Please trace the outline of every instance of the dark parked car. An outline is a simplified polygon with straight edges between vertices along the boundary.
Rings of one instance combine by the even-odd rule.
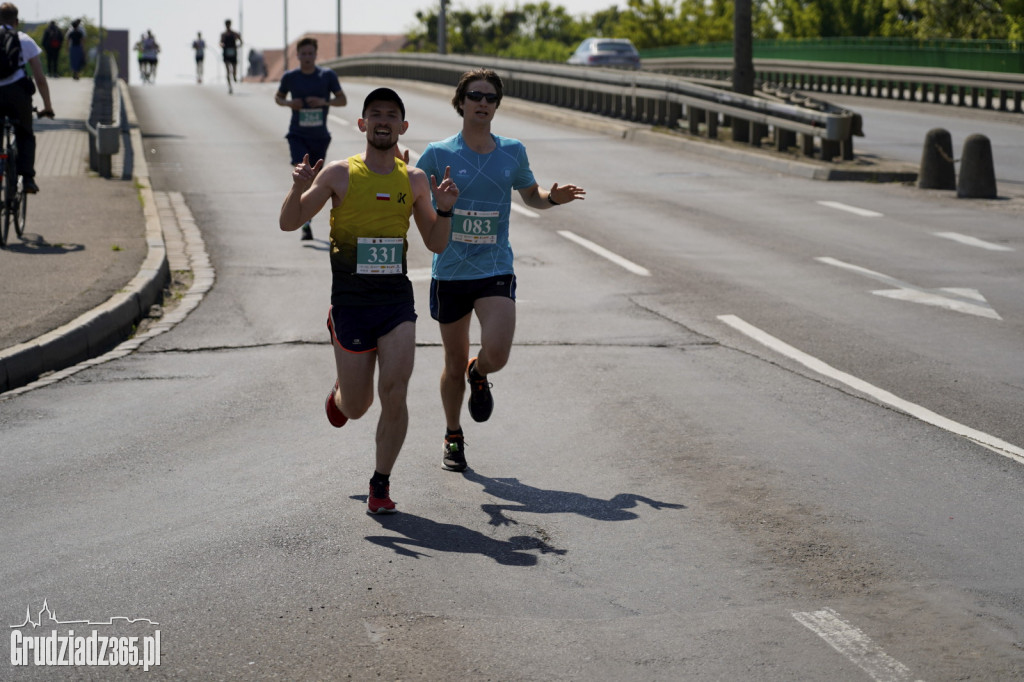
[[[589,38],[584,40],[568,60],[568,64],[575,64],[591,66],[621,67],[639,69],[642,64],[638,52],[629,39],[598,38]]]

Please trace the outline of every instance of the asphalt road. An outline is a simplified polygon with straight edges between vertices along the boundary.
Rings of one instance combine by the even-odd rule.
[[[237,679],[694,680],[935,680],[1024,678],[1024,562],[1020,407],[1024,392],[1021,214],[1013,201],[969,201],[901,186],[812,182],[562,125],[511,107],[500,111],[494,131],[525,140],[539,182],[574,182],[588,189],[585,203],[512,218],[519,284],[517,344],[508,368],[492,378],[497,409],[490,423],[465,423],[470,470],[461,476],[440,468],[439,335],[426,310],[426,249],[410,238],[420,316],[408,438],[391,483],[401,513],[384,519],[364,514],[377,410],[337,432],[322,414],[334,367],[324,325],[329,283],[325,219],[314,220],[315,243],[277,230],[277,212],[291,178],[284,135],[288,112],[272,105],[273,84],[240,87],[233,97],[211,86],[134,88],[154,188],[183,194],[207,245],[218,280],[187,320],[130,355],[2,403],[0,513],[5,550],[0,605],[15,626],[47,602],[63,619],[146,618],[130,626],[142,635],[160,630],[162,659],[148,677]],[[411,128],[402,143],[415,151],[458,130],[459,120],[440,94],[403,87]],[[332,119],[332,158],[361,151],[352,104]],[[58,670],[96,679],[135,677],[136,667]],[[53,669],[11,667],[0,678],[53,679]],[[345,83],[351,103],[360,103],[371,84]],[[615,262],[580,244],[580,237],[628,260]]]

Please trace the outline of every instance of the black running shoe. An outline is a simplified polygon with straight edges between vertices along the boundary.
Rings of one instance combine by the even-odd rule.
[[[470,396],[468,402],[468,409],[471,416],[476,422],[484,422],[488,420],[493,410],[494,404],[490,389],[492,385],[476,371],[476,356],[470,360],[467,369],[467,380],[470,386]]]
[[[464,471],[467,467],[467,463],[465,457],[465,449],[464,436],[460,433],[456,434],[446,435],[444,440],[443,461],[443,466],[446,470],[459,472]]]

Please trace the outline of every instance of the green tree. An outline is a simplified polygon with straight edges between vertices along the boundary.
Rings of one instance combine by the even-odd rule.
[[[921,6],[921,17],[917,26],[918,37],[927,38],[1003,39],[1008,37],[1011,21],[1001,2],[994,0],[919,0],[913,4]],[[1015,3],[1005,3],[1015,8]]]
[[[628,0],[627,8],[617,25],[615,37],[630,39],[637,48],[641,49],[672,45],[685,44],[685,36],[683,16],[679,7],[670,0]]]
[[[545,1],[498,9],[491,5],[483,5],[475,10],[455,9],[449,11],[447,18],[449,51],[456,54],[487,54],[506,57],[538,60],[563,61],[568,58],[577,43],[586,37],[588,28],[586,23],[571,16],[564,7]],[[436,34],[439,8],[416,13],[421,26],[409,35],[410,49],[418,51],[437,51]]]
[[[1000,39],[1019,37],[1024,21],[1024,0],[774,0],[774,17],[782,28],[782,38],[807,38],[849,36],[883,36],[927,38]]]

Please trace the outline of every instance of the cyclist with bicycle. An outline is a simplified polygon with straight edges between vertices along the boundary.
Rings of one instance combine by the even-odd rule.
[[[32,102],[37,87],[45,108],[38,115],[54,118],[48,85],[40,57],[42,51],[31,37],[18,30],[18,9],[13,3],[5,2],[0,5],[0,49],[5,53],[0,55],[0,118],[7,115],[13,123],[18,150],[17,171],[23,178],[23,185],[25,193],[37,193],[39,189],[35,181],[35,138],[32,119],[33,108]],[[2,48],[9,43],[4,38],[4,31],[16,32],[20,45],[20,55],[13,54],[16,50]]]

